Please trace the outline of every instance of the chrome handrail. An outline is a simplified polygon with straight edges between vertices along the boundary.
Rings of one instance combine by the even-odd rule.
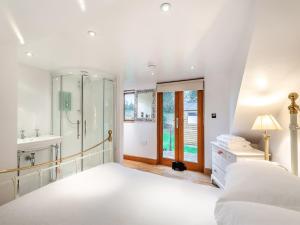
[[[38,168],[49,165],[51,165],[55,162],[58,166],[59,165],[63,162],[61,161],[66,161],[71,159],[77,156],[83,156],[83,154],[103,144],[108,141],[108,142],[112,142],[112,130],[109,130],[108,133],[108,137],[102,141],[95,145],[82,151],[82,152],[67,156],[56,160],[52,160],[47,162],[40,163],[35,165],[26,166],[18,168],[4,169],[0,169],[0,174],[10,173],[15,172],[27,170],[31,169]]]

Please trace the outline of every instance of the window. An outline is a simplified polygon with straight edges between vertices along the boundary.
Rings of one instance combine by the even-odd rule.
[[[143,121],[154,122],[155,120],[155,101],[156,93],[154,89],[149,89],[145,90],[130,90],[124,91],[124,121]]]
[[[127,121],[134,121],[135,117],[135,93],[133,92],[125,92],[124,95],[124,120]]]

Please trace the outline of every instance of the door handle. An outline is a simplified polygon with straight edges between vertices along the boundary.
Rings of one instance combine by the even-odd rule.
[[[176,129],[180,128],[179,127],[179,118],[177,116],[175,121],[176,125]]]
[[[79,134],[80,126],[80,122],[81,121],[77,120],[77,139],[81,138],[80,137],[80,132]]]
[[[86,137],[87,131],[87,121],[85,119],[84,124],[84,131]]]

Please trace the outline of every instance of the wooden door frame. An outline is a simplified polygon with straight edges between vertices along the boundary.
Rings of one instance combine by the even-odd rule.
[[[183,149],[184,141],[184,134],[183,101],[183,92],[175,92],[175,120],[177,116],[179,118],[178,123],[178,128],[180,129],[175,129],[175,161],[183,161],[186,166],[190,170],[204,172],[205,157],[204,144],[204,90],[197,90],[198,121],[197,134],[198,152],[198,163],[187,162],[183,160],[183,151],[179,151],[176,149]],[[164,165],[171,166],[174,160],[168,159],[162,157],[163,153],[163,93],[158,91],[157,96],[157,153],[158,163]]]
[[[163,156],[163,94],[162,92],[158,92],[157,95],[157,153],[158,163],[164,165],[168,166],[172,166],[172,162],[179,159],[178,151],[176,151],[176,150],[178,147],[178,137],[177,139],[178,133],[176,128],[175,130],[175,160],[161,157]],[[176,112],[179,110],[176,110],[178,106],[179,105],[175,104],[176,100],[178,97],[175,92],[175,97],[174,101],[175,107],[174,112],[175,110],[175,119],[174,117],[175,120],[177,115]]]

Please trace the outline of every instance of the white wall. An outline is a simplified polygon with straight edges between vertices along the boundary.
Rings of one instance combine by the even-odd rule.
[[[32,67],[31,66],[19,65],[18,94],[18,136],[20,136],[20,131],[21,129],[25,130],[25,136],[29,137],[35,135],[35,129],[40,129],[40,134],[50,134],[51,128],[51,78],[49,72]]]
[[[243,71],[251,38],[254,15],[255,3],[249,0],[243,1],[227,1],[213,25],[209,33],[195,51],[194,56],[198,58],[203,65],[203,74],[205,74],[205,163],[205,168],[211,168],[211,141],[215,140],[218,135],[230,132],[231,120],[233,120],[233,114],[235,107],[240,85],[243,75]],[[211,113],[217,113],[217,119],[211,119]],[[230,24],[230,26],[224,26],[224,23]],[[230,9],[234,8],[234,14]]]
[[[0,58],[0,71],[2,79],[0,83],[0,101],[1,105],[0,116],[0,123],[2,128],[0,131],[0,141],[1,145],[0,150],[0,168],[15,167],[17,158],[17,148],[16,144],[17,130],[17,79],[18,75],[17,66],[16,50],[14,47],[6,46],[0,46],[1,55]]]
[[[144,157],[146,158],[157,159],[156,130],[156,122],[147,122],[138,121],[134,122],[124,122],[124,154],[128,155]]]
[[[129,122],[123,122],[123,115],[122,113],[123,131],[123,154],[127,155],[136,156],[154,159],[157,159],[157,153],[156,122],[145,122],[141,121]],[[126,84],[125,87],[128,91],[133,89],[137,90],[150,89],[156,89],[156,83],[152,81],[148,83],[140,82],[130,84]],[[122,102],[123,100],[123,92],[122,94]]]
[[[50,134],[51,130],[51,77],[48,71],[43,70],[30,66],[19,64],[18,67],[18,79],[17,83],[18,87],[17,93],[18,97],[17,114],[17,134],[19,138],[21,129],[25,130],[25,136],[30,137],[35,136],[35,129],[39,129],[40,135]],[[35,156],[36,163],[40,163],[51,160],[51,153],[50,148],[43,151],[37,152]],[[34,190],[38,186],[36,181],[32,180],[31,183],[25,184],[24,183],[20,185],[20,193],[27,192],[25,191]],[[22,154],[20,161],[20,166],[26,166],[30,165],[30,162],[25,160],[27,154]],[[26,173],[25,171],[20,174]]]
[[[289,125],[290,121],[290,117],[288,107],[289,104],[290,106],[290,101],[288,100],[287,99],[282,108],[276,117],[278,121],[282,127],[282,130],[278,131],[274,131],[271,133],[270,146],[270,151],[272,155],[272,161],[278,162],[279,163],[284,166],[290,170],[291,170],[291,159],[290,140]],[[298,149],[298,162],[300,162],[300,152]],[[298,137],[298,143],[300,143],[300,134]],[[300,93],[300,89],[298,88],[299,89],[294,89],[299,93]],[[299,166],[298,173],[299,175],[300,173],[300,168]],[[299,99],[297,102],[299,103]],[[299,118],[298,116],[298,120],[299,122]]]
[[[16,142],[17,130],[17,79],[18,75],[17,66],[16,49],[8,45],[4,46],[0,46],[1,55],[0,58],[0,71],[1,75],[0,90],[0,102],[1,106],[0,115],[0,122],[1,126],[0,135],[0,144],[1,142],[0,151],[0,169],[11,168],[16,167],[17,157],[17,146]],[[13,198],[13,187],[12,183],[8,183],[0,186],[0,205],[7,202]],[[0,183],[4,180],[8,180],[13,174],[0,175]]]
[[[212,70],[210,75],[205,78],[205,115],[204,130],[204,134],[205,164],[205,168],[211,168],[211,146],[210,142],[215,140],[218,135],[230,132],[229,131],[229,119],[228,121],[229,115],[229,90],[228,88],[229,84],[228,80],[223,78],[223,76],[217,76]],[[211,118],[212,113],[217,113],[217,118]]]

